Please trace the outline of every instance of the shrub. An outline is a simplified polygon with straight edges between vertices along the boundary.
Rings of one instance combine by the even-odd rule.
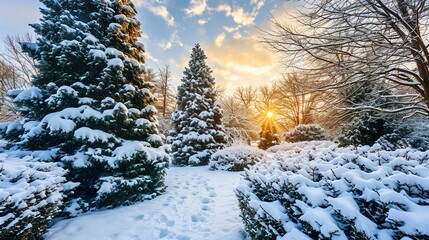
[[[16,158],[9,157],[5,154],[0,154],[0,239],[38,239],[44,232],[48,224],[59,212],[62,204],[64,188],[73,186],[72,183],[64,185],[65,180],[64,176],[65,170],[54,163],[39,162],[35,161],[32,157]]]
[[[238,171],[242,171],[246,168],[260,161],[265,155],[264,151],[260,150],[257,148],[249,146],[235,146],[229,147],[224,149],[217,152],[211,156],[210,165],[210,169],[213,170]]]
[[[327,147],[333,145],[334,143],[330,141],[302,141],[304,142],[290,143],[286,143],[270,147],[266,151],[270,152],[275,153],[279,151],[286,151],[293,150],[297,147],[297,151],[302,148],[309,146],[314,147],[312,148],[321,147]]]
[[[396,120],[392,118],[385,116],[373,113],[361,113],[351,119],[346,123],[342,127],[340,135],[336,138],[340,146],[347,146],[351,145],[355,146],[366,145],[371,145],[375,144],[378,139],[386,135],[389,135],[395,133],[395,131],[399,126]]]
[[[252,239],[311,239],[406,239],[429,239],[429,229],[426,224],[429,220],[429,151],[421,152],[414,149],[404,149],[393,151],[381,150],[381,146],[350,148],[341,148],[334,145],[327,147],[318,147],[310,146],[283,152],[278,152],[271,158],[265,158],[250,169],[245,172],[244,178],[236,191],[246,231]]]
[[[297,126],[292,130],[284,134],[285,140],[287,142],[296,142],[307,141],[326,140],[325,131],[320,125],[314,124],[309,124],[307,125],[299,125]]]

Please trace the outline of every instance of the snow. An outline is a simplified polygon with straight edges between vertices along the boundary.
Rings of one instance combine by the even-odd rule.
[[[105,132],[100,130],[96,130],[85,127],[81,127],[74,132],[74,137],[80,139],[84,139],[87,141],[92,142],[99,141],[104,142],[108,142],[109,139],[114,138],[114,136]]]
[[[99,42],[99,41],[96,37],[91,34],[87,34],[87,37],[85,37],[84,41],[87,42],[95,44]]]
[[[106,55],[115,57],[116,58],[123,58],[124,56],[124,54],[120,51],[115,48],[106,48],[105,53]]]
[[[31,88],[21,91],[15,98],[13,101],[16,102],[25,101],[27,100],[38,99],[42,97],[41,91],[39,88],[35,87],[31,87]],[[12,95],[12,92],[11,93]]]
[[[91,55],[95,58],[105,59],[107,58],[105,52],[101,50],[95,49],[91,49],[90,52]]]
[[[72,219],[62,220],[50,228],[45,236],[47,240],[115,239],[122,240],[135,239],[150,240],[165,239],[188,240],[200,239],[209,240],[217,240],[222,239],[235,240],[246,239],[239,214],[238,203],[234,194],[233,190],[238,184],[241,174],[219,171],[209,171],[208,167],[188,167],[178,168],[174,167],[169,169],[166,181],[167,189],[165,194],[152,200],[125,207],[82,215]],[[106,184],[105,188],[110,187]]]
[[[121,68],[122,70],[124,67],[124,65],[121,59],[119,58],[112,58],[114,59],[110,59],[108,62],[108,66],[112,66]]]

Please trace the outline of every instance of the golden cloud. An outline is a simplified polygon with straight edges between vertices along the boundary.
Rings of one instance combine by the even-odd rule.
[[[214,44],[206,47],[205,49],[208,60],[208,64],[212,67],[214,76],[219,85],[228,93],[234,92],[235,87],[247,85],[259,86],[267,84],[279,77],[280,69],[277,60],[272,52],[269,51],[265,48],[253,38],[232,38],[223,40],[222,47],[219,47]]]

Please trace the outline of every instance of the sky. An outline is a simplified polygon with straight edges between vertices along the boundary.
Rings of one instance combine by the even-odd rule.
[[[266,46],[257,41],[261,34],[259,28],[266,29],[270,26],[269,21],[271,14],[277,18],[288,12],[295,12],[299,1],[295,0],[160,0],[134,0],[138,13],[137,17],[141,22],[143,34],[141,40],[146,46],[146,66],[157,70],[166,64],[170,65],[173,75],[173,83],[176,87],[180,82],[184,68],[187,66],[191,50],[196,43],[200,43],[208,58],[206,63],[213,69],[213,74],[219,87],[228,93],[232,93],[237,86],[258,86],[265,85],[280,78],[283,67],[277,55],[269,51]],[[37,0],[15,0],[0,7],[0,38],[3,39],[7,35],[23,34],[32,31],[28,24],[38,22],[41,16],[39,8],[44,6]]]

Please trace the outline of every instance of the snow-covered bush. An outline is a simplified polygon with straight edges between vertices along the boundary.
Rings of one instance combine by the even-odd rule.
[[[258,162],[265,156],[265,152],[257,148],[249,146],[232,146],[219,151],[212,155],[210,161],[210,169],[213,170],[238,171],[242,171],[246,168]]]
[[[37,162],[30,156],[22,158],[12,157],[8,157],[7,154],[0,154],[0,239],[38,239],[44,232],[48,224],[60,211],[65,189],[75,185],[71,183],[65,184],[65,170],[54,163]]]
[[[356,146],[365,145],[373,145],[376,141],[384,136],[387,138],[378,143],[383,143],[391,141],[392,144],[396,144],[398,137],[402,138],[405,135],[398,128],[403,124],[398,124],[394,118],[377,113],[369,112],[364,112],[366,113],[361,113],[355,116],[344,124],[342,127],[340,135],[336,139],[339,143],[340,146],[347,146],[352,145]],[[402,144],[398,142],[398,147]]]
[[[412,149],[402,149],[394,151],[381,150],[381,145],[360,147],[356,149],[342,148],[332,145],[328,147],[316,147],[310,146],[283,152],[278,152],[271,158],[265,158],[245,172],[244,178],[236,191],[246,230],[252,239],[396,239],[429,239],[429,159],[429,151],[423,152]]]
[[[284,134],[285,140],[287,142],[296,142],[307,141],[326,140],[325,131],[320,125],[314,124],[307,124],[305,125],[299,125],[290,131]]]
[[[409,147],[421,150],[423,151],[429,149],[429,121],[424,118],[416,117],[416,118],[408,120],[400,124],[397,123],[393,132],[382,136],[375,142],[380,144],[384,150],[394,150],[400,148],[404,148]]]
[[[301,141],[303,142],[289,143],[281,143],[283,144],[273,146],[267,149],[266,151],[270,152],[275,153],[279,151],[288,151],[297,148],[298,150],[309,146],[314,148],[319,147],[328,147],[334,144],[333,142],[329,141]]]

